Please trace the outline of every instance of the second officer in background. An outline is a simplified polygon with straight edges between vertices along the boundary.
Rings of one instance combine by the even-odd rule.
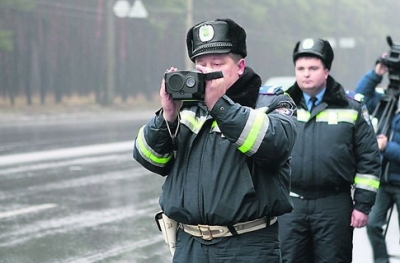
[[[334,55],[332,48],[328,41],[321,39],[304,39],[296,44],[293,53],[293,60],[295,67],[296,83],[287,91],[298,106],[298,119],[300,126],[291,164],[291,194],[294,207],[292,213],[286,214],[279,218],[283,261],[288,263],[333,262],[352,263],[352,251],[353,229],[365,226],[379,186],[380,160],[376,137],[366,109],[356,96],[349,93],[329,74]],[[352,195],[352,187],[354,187],[354,199]]]

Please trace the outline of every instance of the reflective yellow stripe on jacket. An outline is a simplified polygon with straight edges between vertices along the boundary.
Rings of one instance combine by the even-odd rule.
[[[328,109],[321,112],[316,115],[316,122],[325,122],[332,125],[336,124],[340,122],[345,122],[353,124],[357,121],[358,113],[356,110],[350,109]],[[307,111],[304,109],[298,109],[297,112],[297,117],[298,121],[303,122],[307,122],[311,117],[311,113]]]
[[[356,174],[354,181],[356,188],[358,188],[370,191],[377,192],[378,189],[380,184],[379,179],[377,176],[366,174],[358,174],[360,173]]]
[[[196,117],[196,113],[192,111],[188,110],[184,110],[180,113],[181,119],[181,124],[183,124],[187,126],[194,134],[198,134],[202,126],[205,122],[206,120],[206,116],[204,116]]]
[[[249,117],[241,134],[235,144],[241,152],[250,155],[254,154],[258,149],[261,144],[269,125],[269,119],[265,117],[265,108],[261,108],[256,110],[250,111]],[[193,133],[197,134],[206,120],[206,116],[196,117],[195,112],[189,111],[181,111],[181,123],[188,127]],[[211,132],[221,131],[220,130],[215,120],[212,124]]]
[[[259,109],[250,111],[249,117],[243,130],[239,138],[235,143],[240,151],[248,155],[252,155],[257,151],[260,146],[269,126],[269,118],[266,117],[264,107]]]
[[[140,155],[142,156],[142,158],[153,165],[160,167],[164,167],[171,159],[173,155],[171,153],[163,155],[156,153],[147,143],[145,139],[143,129],[144,131],[144,127],[142,127],[139,131],[138,136],[136,142],[136,146]]]

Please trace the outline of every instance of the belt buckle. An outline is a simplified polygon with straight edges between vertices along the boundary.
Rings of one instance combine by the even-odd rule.
[[[212,230],[211,232],[209,225],[199,225],[201,224],[197,225],[199,231],[202,239],[205,240],[209,241],[213,239],[214,238],[212,234]]]

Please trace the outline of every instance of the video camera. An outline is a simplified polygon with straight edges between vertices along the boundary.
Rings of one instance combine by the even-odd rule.
[[[395,114],[397,107],[398,96],[400,92],[400,44],[394,44],[390,36],[387,36],[387,42],[390,47],[389,53],[384,58],[380,57],[377,61],[377,63],[381,63],[385,65],[388,69],[388,74],[389,84],[385,92],[385,96],[381,97],[379,102],[373,111],[371,116],[374,117],[379,116],[378,119],[377,129],[376,130],[377,134],[384,134],[390,137],[390,127],[392,119]]]
[[[379,62],[383,63],[388,69],[388,75],[389,83],[388,90],[392,89],[396,90],[396,93],[398,93],[400,89],[400,44],[394,44],[390,36],[387,36],[387,42],[390,47],[390,48],[389,52],[387,56],[383,58],[379,58],[378,61]]]
[[[208,80],[217,79],[223,77],[222,71],[206,73],[202,73],[197,71],[175,71],[165,73],[164,77],[166,86],[166,92],[171,95],[173,100],[204,100],[206,81]]]

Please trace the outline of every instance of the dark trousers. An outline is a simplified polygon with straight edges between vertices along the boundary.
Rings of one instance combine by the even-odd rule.
[[[286,214],[278,218],[281,243],[282,262],[287,263],[341,263],[352,263],[352,249],[353,229],[350,225],[353,206],[350,191],[315,199],[302,199],[295,197],[292,198],[294,207],[292,213]]]
[[[397,211],[400,211],[400,191],[400,187],[382,184],[381,185],[378,191],[375,203],[369,216],[367,227],[367,231],[368,237],[372,247],[373,255],[375,263],[389,263],[389,258],[386,245],[383,227],[387,224],[387,216],[389,210],[395,203],[397,207]],[[400,226],[400,212],[398,220]]]
[[[173,263],[241,263],[245,262],[258,263],[281,263],[281,256],[279,243],[278,222],[266,228],[232,237],[217,238],[210,241],[206,241],[188,234],[181,229],[178,229],[177,237],[176,250],[173,259]]]

